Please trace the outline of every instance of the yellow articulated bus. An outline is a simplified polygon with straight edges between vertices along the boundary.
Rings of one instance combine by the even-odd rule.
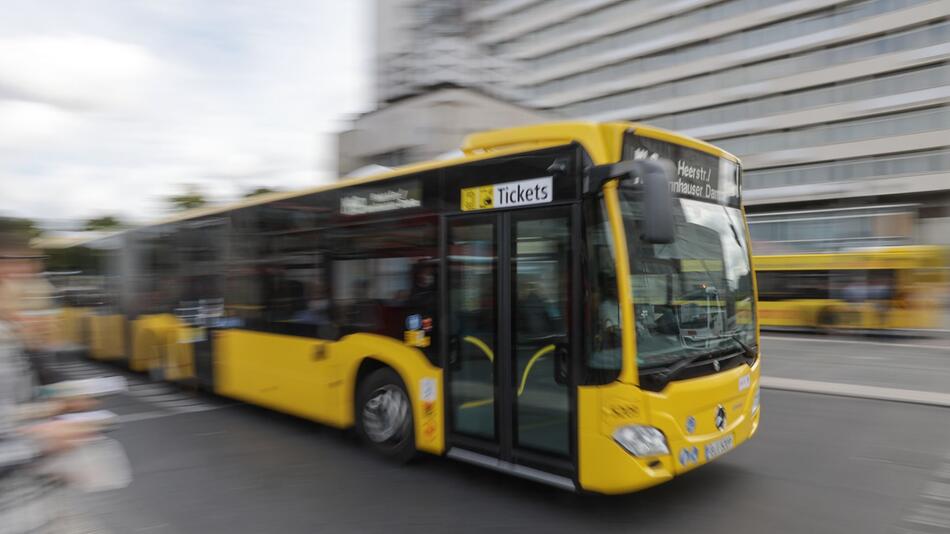
[[[760,316],[763,327],[771,328],[808,329],[823,331],[914,331],[941,328],[942,311],[941,297],[947,286],[948,251],[937,246],[894,246],[879,248],[808,254],[757,256],[755,260],[760,302]]]
[[[197,383],[220,394],[341,428],[353,427],[372,450],[402,460],[421,450],[573,490],[616,495],[656,485],[713,460],[750,438],[758,428],[760,360],[749,239],[740,199],[740,170],[737,158],[709,144],[645,125],[626,123],[557,123],[473,134],[465,141],[461,158],[417,165],[300,192],[269,194],[234,206],[203,209],[87,244],[103,262],[103,303],[80,314],[91,358],[118,361],[163,380]]]

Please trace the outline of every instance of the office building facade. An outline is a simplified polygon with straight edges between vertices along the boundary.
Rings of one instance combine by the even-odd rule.
[[[391,13],[397,8],[403,20],[443,11],[442,21],[466,43],[466,53],[485,60],[468,63],[467,76],[452,80],[507,98],[556,118],[639,121],[669,128],[712,142],[740,156],[745,164],[744,191],[754,236],[761,251],[817,250],[870,245],[950,242],[950,12],[947,0],[556,0],[485,0],[447,8],[447,0],[380,0],[379,34],[401,18]],[[434,42],[431,34],[408,45],[420,63],[410,68],[394,63],[377,68],[378,73],[396,65],[394,72],[424,72],[426,42]],[[420,89],[382,77],[390,91],[379,99]],[[378,62],[387,63],[386,39],[379,39]],[[444,25],[429,28],[445,34]]]

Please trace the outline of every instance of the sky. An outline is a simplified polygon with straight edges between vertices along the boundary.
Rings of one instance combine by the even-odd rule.
[[[195,184],[213,201],[228,202],[255,188],[298,189],[333,180],[336,163],[334,133],[346,128],[348,119],[370,108],[370,8],[368,0],[42,0],[6,0],[0,23],[0,216],[20,216],[58,223],[114,214],[131,223],[142,223],[168,214],[168,198]]]

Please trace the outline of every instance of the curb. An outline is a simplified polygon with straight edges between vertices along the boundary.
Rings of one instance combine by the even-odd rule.
[[[760,388],[820,394],[845,397],[868,399],[946,407],[950,407],[950,394],[862,385],[804,380],[763,376],[760,380]]]

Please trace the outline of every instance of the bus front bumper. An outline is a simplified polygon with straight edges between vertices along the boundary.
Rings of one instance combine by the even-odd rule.
[[[746,372],[749,382],[748,388],[707,407],[701,399],[717,398],[717,392],[736,388],[736,378],[726,373],[714,380],[697,381],[683,386],[694,389],[657,394],[642,392],[636,387],[618,383],[599,388],[595,391],[579,391],[580,432],[578,438],[579,482],[584,491],[606,494],[630,493],[660,484],[719,458],[746,441],[757,431],[760,419],[758,365],[750,372]],[[650,456],[635,456],[614,438],[614,431],[633,416],[641,420],[636,425],[649,425],[659,429],[666,438],[667,452]],[[720,405],[726,411],[728,420],[718,429],[714,420]],[[703,421],[687,431],[685,421],[694,417]],[[596,414],[590,409],[598,406]]]

